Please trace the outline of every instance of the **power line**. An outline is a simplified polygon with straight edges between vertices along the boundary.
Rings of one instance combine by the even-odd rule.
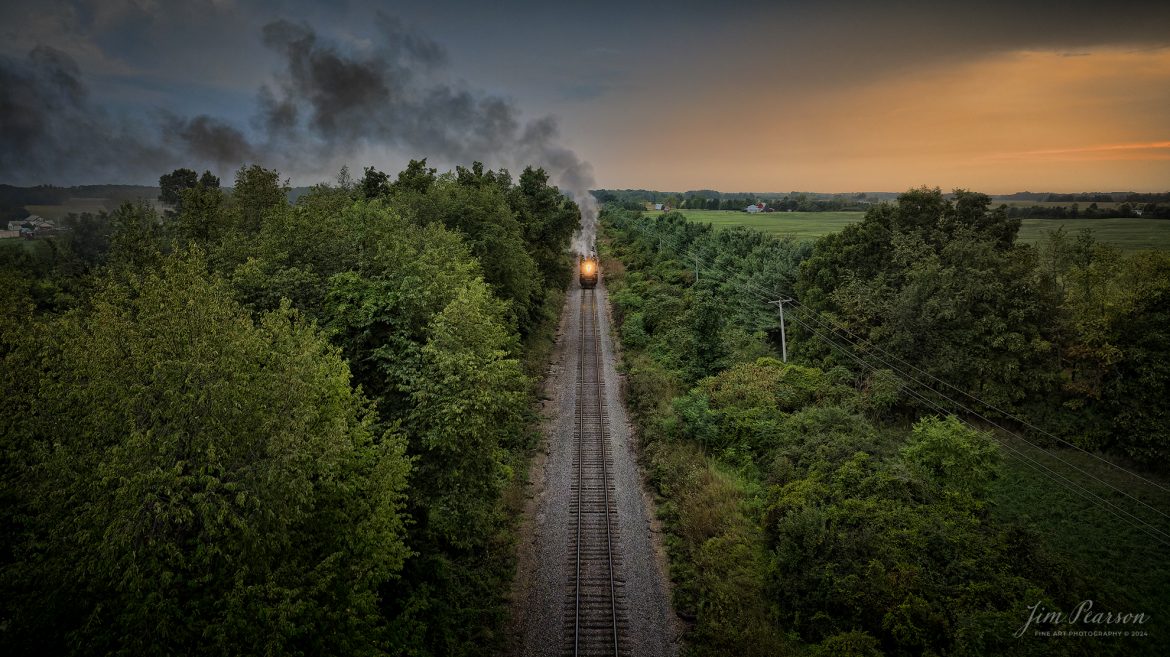
[[[999,441],[1002,446],[1011,454],[1016,457],[1029,462],[1028,465],[1034,469],[1041,468],[1047,472],[1041,472],[1057,483],[1069,487],[1077,494],[1091,501],[1095,499],[1111,508],[1101,507],[1116,517],[1121,520],[1123,518],[1111,509],[1114,508],[1142,524],[1158,533],[1166,536],[1170,536],[1156,527],[1146,522],[1142,519],[1114,505],[1110,502],[1083,488],[1071,480],[1039,463],[1029,457],[1021,452],[1015,447],[1003,441]],[[992,424],[1006,433],[1017,438],[1025,444],[1051,457],[1093,479],[1113,491],[1119,493],[1165,517],[1165,513],[1128,494],[1128,493],[1101,480],[1060,458],[1056,455],[1035,445],[1029,441],[1014,433],[989,420],[985,417],[950,398],[939,391],[932,388],[928,385],[923,383],[913,376],[909,376],[902,370],[893,366],[886,361],[882,360],[883,363],[902,376],[910,379],[937,395],[946,399],[957,406],[978,417]],[[853,354],[849,352],[839,345],[821,334],[810,326],[802,321],[798,318],[793,318],[805,328],[818,337],[840,350],[847,355],[856,360],[869,369],[876,371],[876,368]],[[670,236],[663,235],[661,231],[656,231],[660,235],[656,235],[658,246],[661,249],[663,239],[670,242],[673,250],[677,253],[689,255],[696,254],[696,263],[703,262],[698,259],[695,248],[680,248],[681,241]],[[949,414],[949,412],[938,404],[930,400],[900,381],[902,388],[931,407],[941,412]],[[754,293],[762,300],[771,303],[768,296],[765,296],[764,291],[747,280],[743,280],[744,288],[749,291]],[[732,275],[729,271],[722,267],[715,265],[708,265],[708,269],[722,273],[723,277],[715,277],[726,283]],[[1149,481],[1104,459],[1100,459],[1116,468],[1145,481]],[[793,300],[793,304],[799,309],[807,309]],[[826,325],[818,319],[812,318],[816,321],[823,327]],[[968,396],[980,401],[972,395],[965,393]],[[856,347],[856,342],[850,342]],[[989,404],[985,404],[989,407],[995,408]],[[691,240],[693,245],[695,240]],[[790,278],[787,281],[792,282]],[[932,376],[936,380],[940,380]]]
[[[1000,414],[1016,421],[1060,443],[1072,448],[1133,477],[1164,491],[1170,491],[1170,488],[1146,478],[1098,455],[1092,453],[1071,442],[1047,432],[1016,416],[1001,410],[993,404],[982,400],[972,394],[945,381],[883,349],[879,346],[849,331],[847,327],[838,325],[838,329],[829,330],[842,330],[872,348],[914,370],[923,374],[933,380],[961,393],[967,397]],[[750,288],[762,295],[766,296],[772,294],[761,289],[745,279],[743,283],[745,287]],[[1066,462],[1057,455],[1052,456],[1057,459],[1093,478],[1101,483],[1105,483],[1071,463]],[[784,272],[776,270],[776,273],[780,276],[795,289],[795,281]],[[913,378],[914,381],[941,396],[941,393],[935,390],[928,385],[921,382],[917,378]],[[798,308],[803,308],[803,304],[791,298],[791,303]],[[1016,436],[1029,445],[1035,446],[1029,441],[1020,436]],[[825,327],[824,322],[814,318],[820,324]],[[888,362],[882,361],[888,366],[894,369]],[[1125,495],[1129,495],[1119,489],[1115,489]],[[677,241],[674,250],[679,250]],[[1158,511],[1162,516],[1167,514]],[[962,407],[970,412],[975,412]]]
[[[1005,441],[997,438],[998,443],[1010,453],[1023,461],[1031,467],[1061,485],[1091,502],[1095,500],[1106,505],[1098,507],[1124,522],[1146,533],[1163,545],[1170,546],[1165,538],[1170,539],[1170,534],[1105,499],[1023,453]],[[794,321],[803,325],[808,330],[845,354],[856,360],[863,366],[873,371],[878,369],[808,326],[799,319],[794,317]],[[950,415],[946,409],[907,386],[908,392],[941,413]],[[1153,531],[1153,533],[1119,515],[1117,511],[1134,520]]]
[[[934,389],[894,366],[879,357],[879,361],[888,368],[910,378],[913,382],[926,388],[961,409],[979,418],[1004,432],[1017,438],[1036,449],[1043,451],[1051,457],[1065,464],[1097,482],[1123,495],[1165,517],[1170,518],[1168,514],[1131,495],[1127,492],[1100,479],[1094,475],[1063,459],[1057,454],[1047,451],[974,410],[958,402],[941,392]],[[811,318],[824,328],[825,324],[815,317]],[[852,346],[857,346],[857,342],[849,341]]]

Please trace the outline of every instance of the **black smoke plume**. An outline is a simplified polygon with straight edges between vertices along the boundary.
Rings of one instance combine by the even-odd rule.
[[[148,118],[119,117],[92,103],[76,63],[65,53],[40,45],[22,59],[0,58],[0,181],[23,183],[146,180],[180,166],[229,170],[253,160],[293,175],[323,177],[360,152],[382,149],[449,164],[480,160],[492,167],[540,166],[581,205],[585,235],[579,243],[580,250],[592,242],[596,206],[588,190],[593,182],[591,167],[562,144],[555,120],[549,116],[525,121],[517,107],[506,98],[433,81],[448,61],[443,46],[386,15],[377,15],[377,45],[359,52],[321,38],[308,24],[277,19],[261,30],[263,44],[281,57],[281,71],[259,89],[251,134],[220,118],[204,115],[189,117],[161,108]]]

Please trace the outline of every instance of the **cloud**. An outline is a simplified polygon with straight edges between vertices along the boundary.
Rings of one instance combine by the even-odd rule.
[[[989,155],[984,159],[997,160],[1116,160],[1161,160],[1170,159],[1170,141],[1150,141],[1152,142],[1094,145],[1066,148],[1043,149],[1000,153]]]
[[[595,211],[589,189],[593,184],[592,168],[562,144],[556,120],[549,116],[525,122],[518,107],[504,97],[430,81],[429,73],[447,63],[446,51],[434,41],[405,27],[399,20],[377,14],[380,40],[367,49],[350,48],[322,39],[309,25],[277,19],[262,28],[264,44],[283,57],[283,69],[275,86],[261,89],[259,124],[265,127],[267,143],[258,150],[294,171],[299,169],[297,162],[307,153],[317,162],[330,162],[366,147],[390,147],[450,164],[475,160],[513,169],[530,163],[544,167],[556,183],[571,194],[583,209],[583,221],[592,229]]]
[[[584,207],[586,224],[593,225],[592,168],[563,144],[556,121],[549,116],[526,121],[517,105],[501,96],[433,81],[449,59],[444,47],[393,17],[376,13],[377,39],[342,43],[321,37],[308,23],[274,19],[263,26],[259,40],[280,59],[280,72],[259,87],[250,133],[220,117],[204,114],[188,117],[165,107],[142,119],[119,116],[93,103],[75,60],[60,50],[38,45],[25,58],[0,57],[0,179],[12,182],[145,180],[179,166],[212,167],[222,171],[252,160],[294,176],[323,178],[331,168],[360,152],[383,149],[450,165],[477,160],[514,169],[530,163],[541,166]],[[135,20],[151,20],[152,15],[138,13]]]
[[[0,57],[0,178],[20,182],[68,179],[84,174],[91,180],[122,173],[129,169],[164,166],[170,159],[167,152],[156,139],[144,138],[144,126],[131,119],[114,117],[91,103],[88,89],[82,80],[76,62],[62,51],[46,46],[37,46],[23,58]]]

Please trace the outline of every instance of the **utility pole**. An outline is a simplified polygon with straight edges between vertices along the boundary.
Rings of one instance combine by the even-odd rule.
[[[775,304],[779,307],[780,317],[780,324],[782,344],[782,354],[783,362],[787,363],[786,346],[786,340],[784,314],[784,303],[794,301],[790,298],[784,298],[769,302]]]

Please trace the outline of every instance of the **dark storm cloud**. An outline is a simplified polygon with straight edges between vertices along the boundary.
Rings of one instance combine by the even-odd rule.
[[[687,106],[709,102],[713,95],[774,89],[798,99],[837,89],[852,92],[856,83],[886,84],[918,69],[946,67],[1002,52],[1033,49],[1080,53],[1112,48],[1156,48],[1170,45],[1170,2],[1010,0],[954,3],[914,0],[881,3],[861,0],[720,2],[680,0],[664,12],[660,3],[608,0],[550,3],[545,0],[501,0],[491,3],[402,0],[393,7],[407,22],[377,14],[375,0],[274,2],[91,0],[8,0],[0,5],[0,182],[146,181],[175,166],[212,166],[221,170],[251,158],[302,179],[320,179],[334,167],[392,153],[449,165],[475,159],[512,167],[525,160],[543,163],[566,188],[590,179],[589,168],[565,148],[553,120],[529,120],[508,97],[445,81],[471,70],[487,84],[569,115],[602,110],[581,139],[619,133],[630,145],[612,149],[608,172],[645,151],[637,139]],[[732,119],[715,114],[710,131],[730,136]],[[649,97],[661,104],[639,116],[634,110]],[[661,139],[685,141],[692,135],[663,135]],[[279,73],[268,78],[275,57]]]
[[[572,151],[562,146],[555,119],[546,117],[525,123],[517,106],[503,97],[429,81],[428,73],[446,62],[447,56],[440,44],[405,28],[400,21],[378,15],[379,41],[364,52],[343,50],[339,45],[321,39],[308,24],[277,20],[263,26],[263,43],[284,57],[284,68],[275,91],[267,86],[261,92],[259,124],[268,130],[265,151],[280,158],[308,153],[319,160],[330,161],[355,148],[387,146],[450,163],[483,160],[490,165],[514,167],[533,162],[546,168],[557,183],[569,192],[584,206],[587,222],[592,223],[592,199],[587,190],[593,183],[591,168]]]
[[[113,175],[120,179],[148,179],[176,166],[208,166],[223,170],[251,160],[295,174],[322,176],[325,168],[367,149],[388,149],[446,164],[482,160],[490,166],[518,167],[531,162],[546,167],[553,179],[582,202],[591,221],[591,168],[561,144],[555,120],[546,117],[525,123],[517,106],[503,97],[431,80],[449,59],[442,46],[396,19],[375,12],[375,40],[346,46],[320,36],[308,23],[274,20],[259,30],[262,43],[280,58],[280,73],[258,89],[251,136],[224,118],[204,114],[190,117],[163,108],[139,120],[115,116],[92,103],[76,62],[63,52],[38,45],[27,57],[0,59],[0,180],[20,182],[87,179]],[[135,21],[153,20],[139,12],[131,14]]]
[[[744,19],[772,27],[758,38],[747,32],[738,45],[728,44],[739,55],[728,58],[757,77],[812,87],[837,86],[929,68],[952,65],[1000,53],[1027,50],[1079,51],[1096,47],[1133,48],[1170,47],[1170,1],[1123,0],[1109,3],[1083,0],[987,0],[980,2],[940,2],[936,0],[902,0],[898,2],[875,2],[852,0],[829,1],[822,3],[776,3],[747,12]]]
[[[179,153],[188,153],[195,160],[201,162],[213,162],[221,165],[242,162],[255,159],[257,155],[244,134],[233,126],[215,117],[202,115],[189,119],[173,116],[166,116],[163,121],[163,132]]]
[[[54,180],[80,172],[96,177],[121,174],[127,170],[126,162],[135,163],[128,168],[158,166],[168,160],[165,150],[142,139],[142,127],[129,119],[115,119],[90,102],[88,90],[81,78],[76,62],[63,52],[46,46],[37,46],[24,58],[0,57],[0,179],[17,181]]]

